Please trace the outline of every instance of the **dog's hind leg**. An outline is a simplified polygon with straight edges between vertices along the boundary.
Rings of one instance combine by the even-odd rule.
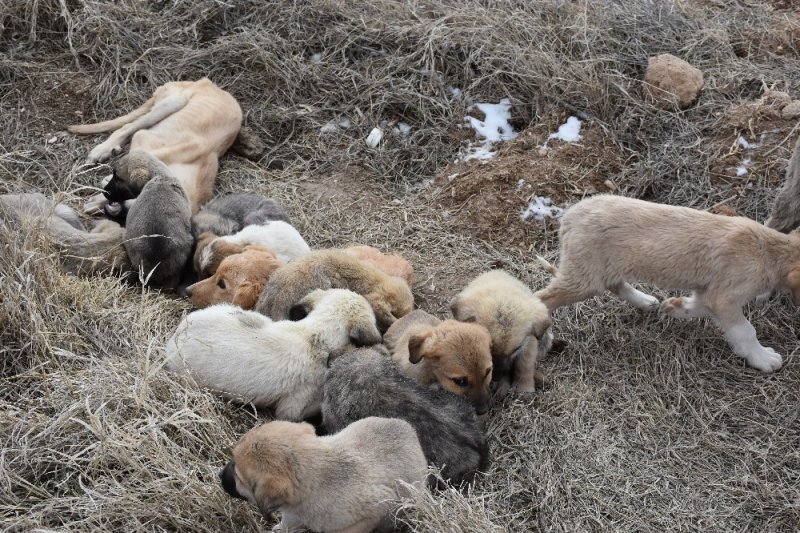
[[[716,323],[723,331],[727,341],[735,353],[746,360],[749,365],[768,374],[782,367],[783,360],[782,356],[771,348],[762,346],[758,340],[755,329],[742,312],[740,303],[729,298],[721,297],[717,299],[706,297],[705,304],[713,315]]]
[[[661,312],[673,318],[686,319],[707,317],[711,316],[711,312],[704,304],[702,299],[703,293],[695,290],[690,297],[679,297],[669,298],[663,301],[660,307]]]
[[[537,291],[534,295],[542,301],[550,312],[564,306],[579,302],[597,294],[600,291],[595,291],[583,284],[576,284],[569,282],[565,282],[563,277],[554,277],[546,288]]]
[[[633,306],[643,310],[648,310],[659,304],[657,298],[642,292],[632,287],[630,284],[623,282],[609,287],[610,291],[620,298]]]

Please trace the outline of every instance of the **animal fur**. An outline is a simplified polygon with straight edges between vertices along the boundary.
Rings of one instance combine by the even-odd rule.
[[[450,320],[443,321],[421,310],[415,310],[395,322],[384,335],[384,341],[401,373],[424,385],[436,383],[443,389],[465,398],[472,404],[479,415],[487,413],[492,404],[491,390],[492,370],[491,337],[483,326]]]
[[[503,396],[511,387],[522,392],[531,392],[545,383],[546,379],[537,366],[552,344],[552,334],[549,329],[551,323],[548,310],[526,285],[503,270],[493,270],[480,275],[459,293],[451,303],[451,312],[458,321],[479,323],[488,330],[492,340],[492,354],[494,366],[493,380],[497,382],[496,394]]]
[[[784,234],[746,218],[717,215],[688,208],[664,205],[616,196],[600,195],[580,202],[569,209],[562,219],[560,231],[560,261],[557,273],[548,286],[537,294],[550,311],[601,293],[607,289],[636,307],[648,310],[659,304],[657,299],[631,287],[627,282],[636,281],[649,283],[664,289],[681,289],[694,291],[690,297],[669,298],[661,304],[661,311],[676,318],[711,317],[722,330],[733,351],[763,373],[781,368],[783,356],[759,343],[755,330],[741,310],[744,304],[761,294],[773,290],[790,290],[796,306],[800,301],[800,232]]]
[[[213,306],[190,314],[181,322],[173,336],[166,344],[167,366],[176,373],[192,375],[197,384],[243,402],[250,402],[259,407],[274,407],[277,419],[301,420],[319,412],[326,367],[329,357],[334,357],[350,345],[372,345],[381,341],[372,311],[363,297],[346,290],[336,289],[327,291],[317,290],[307,295],[301,303],[311,308],[306,317],[298,322],[272,320],[262,315],[225,304]]]
[[[355,257],[371,264],[388,275],[400,278],[405,281],[409,288],[413,288],[414,278],[414,273],[412,265],[401,256],[392,254],[384,254],[374,247],[362,245],[355,245],[343,249],[343,251]]]
[[[783,187],[775,199],[770,217],[765,224],[769,227],[783,233],[788,233],[800,227],[800,137],[798,137],[793,152],[786,170],[786,179]]]
[[[186,292],[192,301],[193,306],[199,309],[222,303],[231,303],[247,310],[253,309],[266,283],[271,275],[281,264],[270,249],[255,245],[249,245],[244,248],[243,252],[226,257],[212,276],[187,287]]]
[[[370,417],[355,422],[334,435],[317,437],[311,424],[275,421],[254,428],[242,437],[233,450],[233,458],[220,473],[221,485],[231,496],[248,500],[268,518],[276,509],[282,512],[281,523],[274,529],[283,532],[306,530],[346,533],[367,533],[379,526],[391,526],[391,513],[398,499],[408,493],[401,483],[423,485],[426,474],[426,461],[414,429],[404,420]]]
[[[62,268],[69,274],[126,273],[130,271],[130,263],[123,247],[123,228],[118,224],[109,220],[100,220],[91,231],[86,231],[77,213],[66,205],[52,201],[39,193],[0,195],[0,221],[8,227],[18,228],[22,224],[36,224],[41,226],[49,241],[58,250]]]
[[[140,280],[146,285],[174,290],[178,287],[183,269],[191,255],[193,240],[191,233],[191,209],[185,191],[163,163],[142,152],[133,152],[128,156],[142,161],[147,166],[150,177],[129,212],[124,233],[124,245],[134,269],[139,271]]]
[[[195,237],[207,232],[217,236],[231,235],[241,230],[248,225],[260,225],[279,220],[290,224],[290,219],[284,208],[273,199],[246,193],[220,195],[206,203],[192,219],[193,233]]]
[[[200,206],[211,198],[220,158],[231,146],[237,138],[242,123],[242,111],[237,101],[227,92],[221,89],[207,78],[196,81],[169,82],[158,88],[150,99],[137,109],[119,118],[94,124],[70,126],[68,131],[78,134],[92,134],[113,131],[108,139],[90,151],[86,162],[97,163],[108,160],[112,155],[120,152],[125,144],[130,142],[130,151],[143,151],[165,164],[184,190],[191,206],[192,213],[197,213]],[[124,161],[116,165],[114,176],[105,188],[110,208],[115,211],[120,203],[137,196],[144,184],[141,177],[127,177],[133,172]]]
[[[396,319],[405,315],[412,311],[414,302],[411,292],[407,285],[399,279],[385,274],[376,268],[339,250],[322,250],[311,252],[283,266],[273,274],[258,301],[256,310],[276,320],[289,319],[292,307],[307,293],[318,288],[347,288],[364,296],[373,308],[380,330],[385,331]]]
[[[424,386],[402,375],[386,352],[370,348],[361,348],[343,354],[331,363],[325,383],[322,407],[323,425],[328,432],[335,432],[360,419],[377,416],[401,418],[410,423],[416,430],[428,462],[440,468],[444,479],[456,485],[471,480],[475,473],[488,467],[488,445],[472,406],[462,398],[443,390]]]

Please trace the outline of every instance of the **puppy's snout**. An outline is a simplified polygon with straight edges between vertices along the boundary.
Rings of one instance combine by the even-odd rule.
[[[185,287],[184,291],[186,296],[190,298],[191,298],[196,284],[193,284],[186,287]]]
[[[484,415],[489,412],[493,404],[493,401],[491,395],[487,393],[480,396],[477,400],[473,402],[474,407],[477,415]]]
[[[222,486],[226,493],[235,498],[246,499],[237,491],[234,473],[235,465],[234,461],[229,461],[223,469],[219,472],[219,476]]]

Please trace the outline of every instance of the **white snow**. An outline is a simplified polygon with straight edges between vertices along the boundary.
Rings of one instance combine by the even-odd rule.
[[[570,116],[565,123],[560,126],[557,132],[550,135],[542,147],[547,147],[548,142],[553,139],[560,140],[567,142],[578,142],[582,137],[580,134],[581,122],[576,116]]]
[[[401,136],[405,138],[409,135],[412,128],[409,124],[406,123],[401,121],[396,124],[396,128],[401,135]]]
[[[309,61],[313,63],[317,63],[321,62],[322,58],[322,54],[320,53],[315,53],[309,57]]]
[[[524,179],[519,179],[517,183],[517,190],[521,190],[525,183]]]
[[[746,140],[743,136],[739,136],[737,139],[736,143],[740,146],[745,149],[749,149],[754,148],[757,146],[755,143],[751,143]]]
[[[451,94],[452,98],[452,100],[460,100],[462,95],[462,93],[461,89],[452,86],[448,86],[448,89]]]
[[[496,154],[492,150],[492,144],[517,138],[517,134],[509,123],[511,102],[507,97],[496,104],[484,103],[478,103],[470,106],[469,111],[476,108],[486,116],[483,121],[471,116],[466,116],[464,121],[468,121],[482,141],[479,145],[470,144],[467,149],[467,153],[461,160],[466,161],[474,159],[484,160],[492,158]]]
[[[563,209],[553,204],[551,199],[547,197],[534,196],[527,207],[521,211],[520,217],[523,222],[527,222],[532,219],[542,223],[547,218],[560,218],[563,214]]]
[[[748,173],[747,166],[751,163],[751,159],[749,158],[745,158],[737,168],[736,171],[736,176],[739,177],[746,175]]]
[[[336,133],[341,130],[348,129],[351,124],[350,120],[346,117],[340,117],[338,120],[332,121],[326,124],[320,128],[320,133]]]

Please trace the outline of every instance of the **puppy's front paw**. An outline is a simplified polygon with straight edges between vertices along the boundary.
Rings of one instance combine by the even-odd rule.
[[[757,307],[761,307],[765,305],[769,300],[772,294],[772,291],[768,291],[761,294],[757,295],[754,301],[754,302]]]
[[[636,306],[643,310],[651,310],[659,305],[659,301],[656,297],[642,293],[638,295]]]
[[[765,347],[761,347],[761,349],[753,353],[749,354],[745,357],[749,365],[765,373],[771,373],[781,368],[783,363],[783,357],[772,348]]]
[[[689,313],[685,306],[685,300],[681,297],[673,297],[664,300],[660,306],[660,312],[674,318],[690,318]]]
[[[113,146],[102,143],[91,150],[86,160],[87,164],[92,164],[101,163],[107,161],[114,152],[121,150],[121,146]]]
[[[85,214],[92,216],[103,214],[106,201],[106,197],[102,194],[98,194],[91,197],[84,205],[83,209]]]

